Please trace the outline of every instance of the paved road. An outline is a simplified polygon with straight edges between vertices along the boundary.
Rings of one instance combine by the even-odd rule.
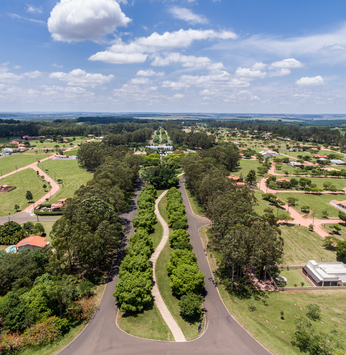
[[[29,211],[24,211],[10,216],[10,220],[10,221],[14,221],[20,224],[25,223],[29,221],[35,222],[40,221],[38,222],[49,221],[55,221],[62,217],[60,216],[55,216],[43,217],[39,216],[38,218],[35,216],[31,216]],[[9,221],[9,217],[7,216],[5,217],[0,217],[0,225],[2,225],[7,222]]]
[[[228,313],[220,299],[212,280],[212,275],[208,265],[198,231],[200,227],[206,224],[206,219],[194,215],[189,205],[185,190],[180,186],[183,196],[189,222],[189,232],[194,249],[198,259],[199,266],[206,276],[206,300],[205,305],[208,328],[202,337],[192,342],[179,343],[160,341],[152,341],[133,337],[122,332],[115,324],[117,312],[112,294],[117,280],[117,266],[113,267],[111,278],[106,287],[105,292],[97,313],[83,333],[72,342],[68,347],[61,351],[59,355],[92,355],[96,354],[107,355],[131,355],[135,354],[148,355],[185,355],[209,355],[213,354],[228,355],[266,355],[271,354],[252,338]],[[127,213],[123,214],[122,218],[126,221],[126,229],[127,237],[133,233],[132,220],[136,214],[136,205]],[[117,255],[115,263],[120,259],[120,255]],[[135,201],[139,193],[139,189],[136,193]]]

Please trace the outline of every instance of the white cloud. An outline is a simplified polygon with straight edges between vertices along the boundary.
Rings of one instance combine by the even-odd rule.
[[[131,84],[138,85],[142,85],[151,83],[151,80],[147,78],[142,77],[140,78],[134,78],[130,80]]]
[[[18,20],[31,22],[43,25],[47,24],[44,21],[33,19],[21,16],[17,14],[9,14],[9,15],[12,19],[16,19]]]
[[[55,63],[51,66],[53,66],[59,68],[63,68],[63,65],[59,65]]]
[[[107,83],[114,79],[114,75],[105,76],[101,74],[92,74],[80,69],[75,69],[68,73],[60,72],[56,72],[49,74],[49,78],[67,82],[71,86],[89,86],[93,87]]]
[[[67,42],[89,40],[99,40],[107,34],[114,32],[117,27],[122,26],[126,26],[131,20],[122,11],[119,4],[114,0],[61,0],[53,9],[48,20],[48,29],[54,40]]]
[[[174,18],[182,20],[192,24],[205,24],[209,22],[205,16],[195,14],[189,9],[181,7],[175,6],[169,9],[169,11],[172,15]]]
[[[38,71],[34,71],[32,72],[28,72],[24,74],[27,77],[33,79],[37,78],[42,75],[42,73]]]
[[[164,76],[164,72],[156,72],[151,69],[147,70],[139,70],[136,74],[136,76],[142,76],[146,77],[153,76]]]
[[[289,58],[281,61],[273,62],[270,66],[271,69],[281,68],[283,69],[302,68],[305,66],[300,62],[297,60],[293,58]]]
[[[163,57],[156,55],[154,59],[151,65],[156,66],[167,66],[173,63],[182,63],[182,67],[195,68],[206,68],[210,70],[219,70],[224,68],[223,63],[214,63],[207,57],[196,57],[191,55],[189,56],[183,55],[179,53],[171,53]]]
[[[299,86],[311,86],[322,85],[324,84],[324,80],[321,76],[318,76],[314,77],[303,77],[295,82]]]
[[[147,60],[147,56],[146,54],[138,53],[115,53],[111,51],[107,50],[105,51],[96,53],[90,57],[89,56],[89,60],[94,61],[100,61],[108,63],[117,64],[126,64],[143,63]]]
[[[43,12],[41,7],[36,7],[32,5],[27,5],[27,9],[26,11],[30,13],[37,14],[37,13],[41,13]]]
[[[245,80],[249,80],[266,78],[267,77],[267,73],[260,70],[254,70],[251,68],[242,68],[240,67],[236,70],[235,75],[244,79]]]
[[[172,50],[176,48],[187,48],[195,41],[199,40],[216,39],[235,39],[237,38],[236,34],[230,31],[222,31],[218,32],[213,30],[186,30],[180,29],[179,31],[171,32],[166,32],[161,35],[155,32],[147,37],[141,37],[128,44],[123,42],[120,40],[105,51],[96,53],[89,58],[89,60],[95,61],[97,60],[115,64],[132,63],[141,63],[145,61],[148,53],[156,53],[162,51]]]
[[[173,97],[173,98],[178,99],[183,99],[184,97],[184,95],[182,94],[175,94]]]

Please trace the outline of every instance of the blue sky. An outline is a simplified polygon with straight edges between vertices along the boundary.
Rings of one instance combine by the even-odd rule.
[[[328,113],[346,113],[345,69],[346,55],[346,37],[345,2],[340,0],[329,2],[317,0],[296,1],[248,0],[237,1],[211,0],[64,0],[55,1],[0,1],[0,111],[60,111],[149,112]]]

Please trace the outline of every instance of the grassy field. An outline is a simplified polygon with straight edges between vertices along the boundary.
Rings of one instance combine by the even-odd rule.
[[[315,218],[322,218],[322,211],[327,210],[328,216],[330,217],[337,218],[339,210],[328,204],[333,200],[342,201],[346,200],[346,196],[343,194],[323,194],[319,195],[300,193],[278,193],[277,196],[287,202],[287,197],[293,197],[298,199],[297,203],[295,207],[299,213],[302,206],[306,205],[310,207],[314,214]],[[310,215],[312,218],[312,213]]]
[[[170,279],[168,275],[166,270],[166,266],[169,261],[171,250],[168,242],[160,254],[157,262],[155,271],[159,289],[163,299],[166,305],[174,318],[183,332],[187,340],[196,338],[198,335],[197,329],[198,323],[191,324],[187,322],[181,317],[179,308],[178,304],[178,300],[172,293],[170,286]],[[159,202],[159,211],[163,218],[167,221],[168,219],[166,208],[167,202],[166,196]],[[203,328],[204,319],[203,318],[202,327]]]
[[[250,170],[255,170],[256,174],[257,172],[257,168],[262,165],[256,160],[251,160],[244,159],[240,160],[239,170],[230,174],[237,176],[243,175],[241,176],[245,179],[248,174]]]
[[[92,179],[93,176],[94,175],[79,167],[77,160],[50,160],[39,164],[38,167],[44,171],[48,170],[48,174],[56,181],[60,178],[63,182],[63,184],[60,184],[60,189],[56,194],[51,197],[50,202],[55,203],[60,199],[73,197],[74,193],[81,185],[85,185],[88,181]]]
[[[47,155],[35,155],[29,156],[21,154],[17,154],[19,155],[13,155],[0,158],[0,176],[4,175],[22,167],[26,166],[35,162],[42,159],[47,158]]]
[[[83,330],[87,324],[87,322],[83,322],[83,323],[73,328],[67,333],[58,340],[48,345],[43,346],[39,346],[25,349],[17,353],[19,355],[52,355],[56,354],[60,351],[76,338]],[[105,286],[103,283],[102,285],[98,286],[96,290],[97,304],[97,308],[101,301]]]
[[[0,179],[0,184],[7,184],[10,186],[16,186],[16,189],[7,193],[0,193],[0,216],[7,216],[9,212],[13,214],[16,212],[14,208],[15,204],[19,205],[21,210],[25,209],[29,204],[25,197],[27,189],[31,191],[35,200],[36,200],[43,196],[45,192],[41,178],[37,176],[36,172],[32,169],[26,169],[21,171],[9,176],[9,177]]]
[[[324,261],[336,261],[336,253],[332,251],[328,250],[323,247],[323,239],[316,233],[308,231],[306,227],[298,226],[281,226],[282,236],[284,240],[284,256],[282,264],[285,265],[305,265],[309,260]]]
[[[39,221],[43,226],[45,230],[46,235],[47,233],[46,239],[50,242],[51,242],[50,233],[55,222],[56,221]],[[35,223],[37,222],[32,222]]]
[[[300,287],[307,287],[312,285],[308,282],[308,281],[302,274],[300,270],[301,269],[293,269],[289,270],[283,270],[280,272],[280,276],[284,276],[287,280],[286,285],[283,287],[295,287],[299,286]]]
[[[140,337],[149,339],[162,340],[167,340],[174,341],[174,337],[170,332],[170,330],[161,315],[155,304],[154,304],[146,310],[137,313],[133,316],[127,316],[119,313],[117,320],[119,327],[126,332],[132,335]]]
[[[337,238],[338,239],[342,240],[346,240],[346,227],[344,223],[340,223],[338,224],[341,228],[340,232],[336,234],[335,231],[334,227],[333,229],[334,224],[327,224],[323,225],[323,228],[332,236]]]
[[[259,292],[251,291],[239,293],[236,292],[232,293],[227,292],[221,283],[218,283],[218,288],[225,304],[232,316],[262,344],[273,353],[277,355],[296,355],[301,354],[298,348],[293,347],[291,343],[293,334],[295,330],[295,322],[298,317],[306,314],[306,306],[311,303],[319,305],[322,311],[322,322],[314,322],[314,326],[320,331],[328,332],[336,326],[341,334],[346,333],[346,305],[344,301],[346,294],[346,290],[339,290],[335,291],[325,290],[320,290],[305,292],[292,291],[288,292]],[[212,253],[208,251],[208,257],[213,273],[216,269],[216,260]],[[205,246],[208,242],[207,227],[201,228],[201,235]],[[292,279],[293,285],[299,281],[298,275],[290,276],[293,270],[289,270],[287,275],[283,272],[284,276]],[[284,311],[284,319],[281,319],[280,312]],[[307,280],[304,280],[305,286],[309,286]]]
[[[204,216],[203,209],[199,204],[197,198],[193,195],[192,194],[190,190],[186,188],[186,186],[185,185],[186,192],[188,196],[193,213],[200,216]]]

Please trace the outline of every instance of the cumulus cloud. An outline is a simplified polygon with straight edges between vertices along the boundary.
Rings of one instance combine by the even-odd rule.
[[[161,35],[156,32],[147,37],[141,37],[127,44],[120,40],[105,51],[96,53],[89,58],[89,60],[95,61],[97,60],[115,64],[132,63],[141,63],[145,61],[148,53],[156,53],[162,51],[167,51],[179,48],[187,48],[195,41],[199,40],[218,39],[235,39],[237,38],[236,34],[230,31],[222,31],[218,32],[213,30],[195,30],[191,29],[187,30],[180,29],[179,31],[171,32],[166,32]]]
[[[118,26],[126,26],[131,20],[122,11],[119,4],[114,0],[61,0],[53,9],[48,20],[48,29],[54,40],[70,42],[75,41],[94,40],[98,40],[110,33],[113,33]]]
[[[245,79],[246,80],[260,79],[265,78],[267,77],[267,73],[260,70],[255,70],[252,68],[242,68],[240,67],[236,70],[235,75],[237,76]]]
[[[280,68],[286,69],[299,68],[303,68],[304,66],[302,63],[297,60],[293,58],[289,58],[281,61],[279,61],[273,62],[270,66],[270,68],[275,68],[273,69]]]
[[[81,69],[75,69],[68,73],[60,72],[56,72],[49,74],[49,78],[53,79],[57,79],[61,81],[67,82],[68,86],[89,86],[93,87],[107,83],[114,79],[114,75],[105,76],[101,74],[94,74],[88,73]]]
[[[172,97],[175,99],[183,99],[184,97],[184,95],[182,94],[176,94]]]
[[[167,66],[173,63],[181,63],[183,67],[194,68],[206,68],[210,70],[219,70],[224,68],[223,63],[214,63],[207,57],[198,57],[190,55],[190,56],[183,55],[179,53],[170,53],[164,57],[157,55],[154,56],[154,59],[151,65],[156,66]]]
[[[324,79],[320,76],[316,76],[314,77],[303,77],[300,79],[296,81],[296,85],[301,86],[310,86],[323,85],[324,83]]]
[[[39,77],[43,74],[39,71],[35,71],[31,72],[28,72],[24,74],[27,78],[34,79]]]
[[[136,74],[136,76],[142,76],[146,77],[153,76],[164,76],[164,72],[155,72],[154,70],[150,69],[148,70],[139,70]]]
[[[135,78],[131,79],[131,81],[130,82],[135,85],[142,85],[151,83],[150,79],[142,77],[140,78]]]
[[[174,18],[182,20],[192,24],[205,24],[209,22],[205,16],[195,14],[189,9],[181,7],[176,6],[169,8],[169,11]]]

